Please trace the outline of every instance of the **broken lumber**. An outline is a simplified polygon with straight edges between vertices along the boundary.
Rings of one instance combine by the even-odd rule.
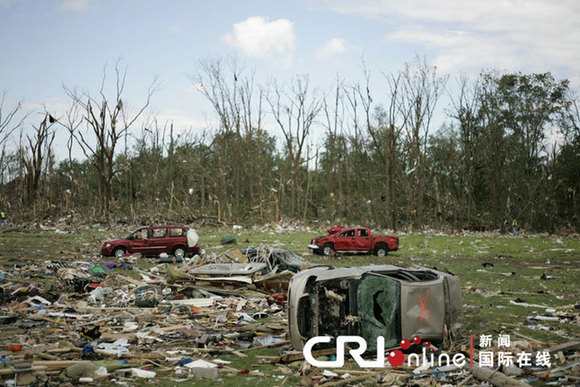
[[[576,340],[578,341],[572,341],[554,346],[547,349],[547,351],[551,354],[556,353],[562,351],[570,350],[574,350],[580,348],[580,341]]]
[[[369,374],[350,378],[334,382],[326,383],[322,385],[330,387],[333,386],[338,386],[348,384],[355,382],[361,382],[369,378],[374,377],[380,373],[378,372],[374,372]]]
[[[288,363],[304,359],[304,354],[300,351],[293,351],[280,356],[280,362],[284,363]],[[325,349],[319,350],[312,352],[312,357],[316,358],[320,356],[325,356],[337,353],[336,352],[336,348],[329,348]]]
[[[484,367],[479,367],[475,361],[471,371],[473,376],[481,381],[488,382],[497,387],[511,386],[516,387],[529,387],[529,384],[519,380],[513,379],[498,371],[493,369]]]

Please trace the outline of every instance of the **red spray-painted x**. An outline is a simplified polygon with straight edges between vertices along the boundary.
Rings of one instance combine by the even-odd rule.
[[[424,321],[423,320],[423,311],[425,311],[425,313],[427,316],[427,318],[430,318],[431,316],[429,312],[426,308],[425,305],[429,297],[429,293],[428,290],[424,299],[422,298],[421,294],[418,295],[420,304],[421,305],[420,318],[420,322]]]

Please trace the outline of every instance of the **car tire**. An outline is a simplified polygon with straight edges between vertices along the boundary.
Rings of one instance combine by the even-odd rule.
[[[379,257],[383,257],[387,255],[388,251],[388,248],[384,245],[378,245],[380,246],[376,246],[374,253],[375,255]]]
[[[186,248],[182,246],[176,246],[173,251],[173,255],[178,259],[182,259],[186,257],[187,252]]]
[[[117,258],[122,258],[126,253],[126,249],[123,247],[116,247],[113,251],[113,256]]]
[[[322,255],[326,256],[330,256],[334,250],[333,245],[329,244],[327,244],[323,246],[321,250],[322,251]]]

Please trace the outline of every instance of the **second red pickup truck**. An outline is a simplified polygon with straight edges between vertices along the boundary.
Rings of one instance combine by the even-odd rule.
[[[316,254],[321,254],[327,256],[332,254],[332,252],[361,253],[372,253],[378,256],[385,256],[390,251],[394,251],[398,250],[399,244],[399,238],[391,236],[373,236],[371,230],[365,227],[344,227],[336,226],[327,230],[330,235],[314,238],[308,246]]]

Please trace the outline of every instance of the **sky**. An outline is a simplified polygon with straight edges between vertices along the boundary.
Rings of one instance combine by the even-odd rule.
[[[218,58],[233,58],[255,71],[257,84],[274,80],[282,84],[298,74],[308,74],[312,86],[328,91],[337,77],[353,82],[362,78],[361,63],[363,59],[373,78],[373,94],[381,98],[383,73],[397,72],[418,55],[436,66],[439,74],[449,74],[451,82],[462,74],[477,74],[485,68],[508,72],[550,72],[558,79],[569,79],[576,90],[580,84],[580,0],[496,0],[480,1],[458,0],[295,0],[291,1],[103,0],[0,0],[0,91],[7,91],[5,110],[22,100],[25,112],[32,112],[24,130],[29,130],[33,122],[39,122],[44,107],[57,117],[62,116],[70,103],[62,86],[98,93],[104,68],[112,70],[117,62],[128,69],[124,102],[137,109],[144,102],[148,86],[157,78],[161,89],[153,96],[150,113],[162,123],[172,120],[177,131],[198,131],[215,128],[215,116],[210,106],[194,85],[200,61]],[[56,139],[57,158],[67,139],[63,132]],[[443,100],[439,107],[439,121],[433,124],[441,126],[446,106]]]

